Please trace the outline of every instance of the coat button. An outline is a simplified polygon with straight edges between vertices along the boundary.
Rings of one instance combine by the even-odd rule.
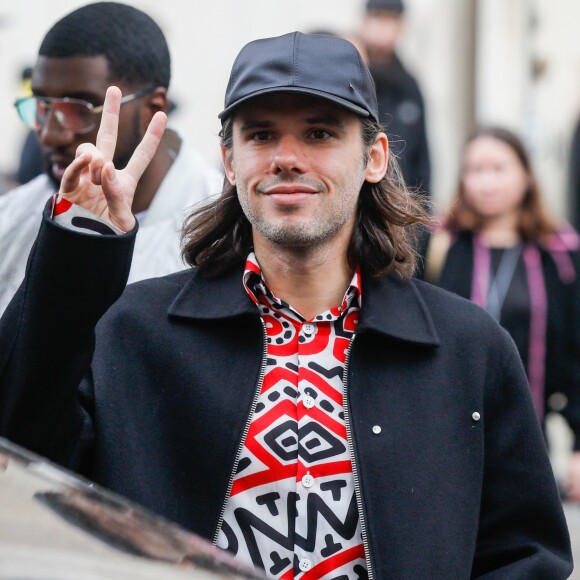
[[[305,323],[303,326],[303,330],[306,335],[311,335],[315,332],[316,328],[314,324],[310,323]]]
[[[479,421],[481,417],[480,413],[476,412],[475,411],[472,415],[473,420],[475,421]]]
[[[303,405],[308,409],[309,409],[315,406],[315,401],[312,397],[308,396],[305,396],[303,399]]]
[[[302,485],[306,488],[311,488],[314,484],[314,477],[307,473],[307,474],[303,476],[301,481]]]
[[[382,430],[382,428],[378,425],[376,425],[372,427],[372,432],[376,435],[380,434]]]

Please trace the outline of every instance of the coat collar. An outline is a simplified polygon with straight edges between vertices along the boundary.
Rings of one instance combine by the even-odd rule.
[[[439,346],[440,341],[432,318],[428,308],[419,292],[414,280],[403,280],[395,274],[391,274],[381,281],[373,281],[363,276],[362,292],[363,296],[361,315],[356,333],[367,331],[373,331],[402,341],[434,347]]]
[[[376,283],[363,276],[363,305],[357,332],[376,332],[401,341],[435,347],[439,345],[439,338],[429,311],[413,280],[401,280],[393,274]],[[219,320],[247,315],[254,316],[258,314],[256,307],[247,294],[242,283],[243,267],[236,267],[225,275],[215,279],[205,279],[194,271],[168,309],[169,315],[181,318],[200,320]]]

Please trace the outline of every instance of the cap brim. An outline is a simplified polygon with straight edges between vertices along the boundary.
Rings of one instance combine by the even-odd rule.
[[[367,110],[343,98],[318,90],[305,87],[287,86],[289,87],[275,87],[265,88],[254,92],[244,97],[239,99],[224,109],[217,117],[222,120],[229,116],[234,110],[242,104],[256,97],[267,94],[278,93],[295,93],[315,96],[342,106],[360,116],[365,117],[370,117],[371,113]]]

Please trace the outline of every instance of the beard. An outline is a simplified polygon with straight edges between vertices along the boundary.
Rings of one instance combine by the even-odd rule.
[[[323,243],[334,237],[353,217],[358,203],[358,195],[363,182],[363,167],[360,170],[350,175],[337,189],[334,199],[328,200],[328,190],[324,183],[304,178],[294,179],[278,178],[256,188],[257,196],[264,195],[262,192],[281,183],[289,183],[307,185],[316,189],[318,193],[312,195],[321,196],[326,199],[326,203],[321,203],[309,215],[299,219],[293,216],[296,210],[291,206],[278,208],[279,213],[288,215],[287,219],[282,215],[274,219],[266,217],[259,204],[251,203],[246,186],[239,183],[237,187],[239,201],[243,211],[253,228],[266,239],[272,243],[290,247],[312,247]]]

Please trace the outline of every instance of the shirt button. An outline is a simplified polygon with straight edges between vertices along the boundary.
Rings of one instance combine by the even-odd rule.
[[[312,567],[312,562],[309,560],[304,558],[300,560],[299,565],[300,570],[304,572],[309,571]]]
[[[303,486],[306,488],[311,488],[314,484],[314,477],[307,473],[308,474],[304,475],[301,481]]]
[[[308,409],[309,409],[315,406],[315,402],[313,398],[309,396],[305,396],[303,399],[303,405]]]
[[[303,326],[303,330],[305,334],[310,335],[314,333],[316,328],[314,324],[309,323],[305,323]]]

